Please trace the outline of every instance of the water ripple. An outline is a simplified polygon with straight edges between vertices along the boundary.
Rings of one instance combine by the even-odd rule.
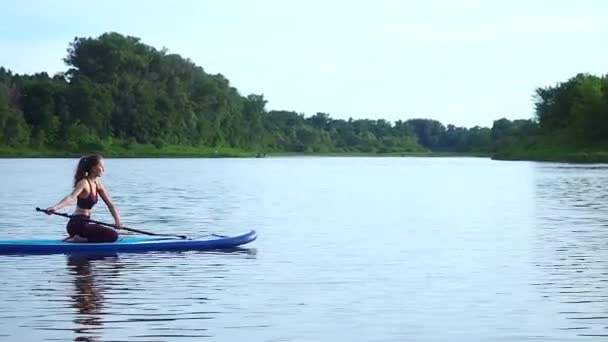
[[[563,341],[604,339],[608,325],[608,180],[605,166],[574,166],[546,163],[498,162],[480,158],[268,158],[260,159],[107,159],[104,181],[123,216],[124,225],[145,230],[194,236],[253,228],[260,232],[260,238],[249,248],[209,252],[154,253],[102,255],[0,256],[0,341],[199,341],[205,339],[216,341]],[[65,220],[33,212],[35,207],[49,205],[69,191],[74,159],[0,160],[0,228],[4,238],[55,237],[64,234]],[[112,220],[101,204],[94,217],[100,220]]]
[[[547,166],[542,169],[537,181],[537,213],[538,237],[535,252],[536,257],[535,264],[539,272],[539,281],[533,284],[544,297],[565,306],[576,308],[576,310],[561,310],[557,312],[566,318],[568,325],[560,328],[569,331],[581,331],[578,336],[599,337],[604,334],[593,332],[604,328],[608,321],[608,312],[602,310],[608,303],[608,288],[604,285],[608,278],[608,246],[605,242],[608,234],[605,228],[606,218],[608,183],[608,176],[604,173],[605,167],[555,167]]]

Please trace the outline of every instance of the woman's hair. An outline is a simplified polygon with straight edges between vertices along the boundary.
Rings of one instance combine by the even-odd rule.
[[[97,155],[90,155],[81,157],[78,163],[76,171],[74,177],[74,187],[82,179],[87,176],[87,175],[93,167],[99,164],[102,158],[101,156]]]

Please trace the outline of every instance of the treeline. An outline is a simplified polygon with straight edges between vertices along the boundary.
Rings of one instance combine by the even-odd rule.
[[[563,144],[592,145],[607,143],[608,139],[608,76],[599,77],[594,75],[584,74],[579,74],[566,81],[553,86],[537,89],[535,106],[540,132],[544,135],[554,135],[564,137]]]
[[[502,148],[495,151],[495,157],[502,159],[524,159],[587,162],[608,162],[608,76],[598,76],[581,73],[565,81],[552,86],[537,88],[535,92],[535,119],[533,124],[524,129],[526,133],[507,142]]]
[[[114,33],[106,33],[96,38],[76,38],[70,43],[64,60],[69,67],[67,72],[51,76],[45,73],[18,75],[0,66],[0,148],[9,149],[25,148],[71,152],[110,151],[117,146],[127,149],[145,145],[160,149],[169,146],[186,146],[225,147],[258,152],[354,152],[377,153],[433,151],[472,153],[494,153],[525,142],[532,144],[538,136],[560,131],[592,142],[607,136],[608,122],[606,114],[606,78],[582,75],[557,86],[537,90],[537,118],[528,120],[496,120],[492,128],[482,127],[467,128],[444,124],[432,119],[413,119],[391,123],[385,120],[354,119],[332,119],[328,113],[318,113],[309,117],[293,111],[267,111],[265,98],[261,95],[251,94],[244,96],[221,74],[210,74],[190,60],[144,44],[138,38]]]

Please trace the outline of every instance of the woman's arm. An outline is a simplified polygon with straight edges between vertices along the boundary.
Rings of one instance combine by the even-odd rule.
[[[120,218],[118,211],[115,207],[107,191],[103,185],[99,182],[97,182],[97,186],[99,195],[101,196],[112,215],[115,221],[115,224],[116,228],[120,228],[122,226]]]
[[[79,194],[85,189],[86,183],[84,180],[79,181],[74,188],[71,193],[66,196],[54,205],[46,209],[49,213],[54,212],[60,209],[76,200]]]

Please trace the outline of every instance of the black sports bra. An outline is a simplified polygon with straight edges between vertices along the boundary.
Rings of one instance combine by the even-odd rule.
[[[80,196],[77,200],[77,206],[83,209],[92,209],[92,208],[98,201],[98,199],[97,188],[94,194],[93,192],[93,188],[90,181],[87,178],[87,182],[89,182],[90,190],[89,195],[85,198],[80,198]]]

